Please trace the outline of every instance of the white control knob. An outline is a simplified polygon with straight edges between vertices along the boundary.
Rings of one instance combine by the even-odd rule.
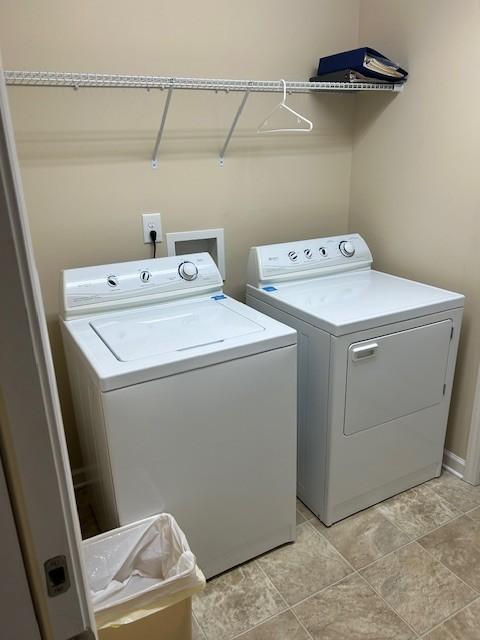
[[[341,241],[339,245],[340,252],[346,257],[352,257],[355,253],[355,248],[352,242],[348,241]]]
[[[188,281],[192,281],[196,279],[198,275],[198,270],[195,264],[189,261],[185,261],[179,265],[178,271],[181,278]]]
[[[292,262],[296,262],[298,259],[298,253],[295,251],[293,250],[288,252],[288,256],[289,258]]]

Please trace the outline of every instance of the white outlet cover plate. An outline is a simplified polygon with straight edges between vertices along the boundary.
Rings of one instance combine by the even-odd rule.
[[[142,224],[143,232],[144,244],[151,244],[150,231],[155,230],[157,233],[156,243],[162,242],[162,236],[161,217],[160,213],[150,213],[146,214],[142,214]]]

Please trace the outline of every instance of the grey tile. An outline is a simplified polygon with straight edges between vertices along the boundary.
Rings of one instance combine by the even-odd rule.
[[[304,505],[297,497],[296,502],[296,506],[297,510],[303,517],[306,521],[310,520],[316,517],[308,508],[306,505]]]
[[[296,512],[296,524],[298,525],[306,521],[304,517],[301,512],[297,509]]]
[[[240,636],[241,640],[310,640],[308,635],[299,623],[291,611],[286,611],[280,614],[266,622],[256,627],[252,630]]]
[[[427,640],[478,640],[480,637],[480,600],[477,600],[469,606],[458,613],[432,632],[424,637]]]
[[[480,521],[480,507],[477,508],[469,512],[468,512],[467,516],[476,521]]]
[[[238,634],[251,628],[284,609],[285,605],[282,599],[258,566],[256,562],[251,562],[222,575],[208,582],[204,591],[193,597],[193,607],[194,613],[208,640],[226,640]]]
[[[354,574],[302,602],[294,608],[296,614],[314,638],[320,640],[406,640],[415,636],[409,628],[385,602],[380,598],[358,574]]]
[[[456,640],[478,640],[480,637],[480,602],[478,599],[468,607],[457,614],[442,625],[451,635]]]
[[[404,492],[378,505],[380,512],[410,536],[419,537],[440,526],[461,513],[452,505],[424,484]]]
[[[474,521],[465,515],[451,522],[419,539],[419,543],[436,558],[446,565],[449,569],[475,589],[480,592],[480,522]]]
[[[316,517],[314,517],[310,522],[316,529],[318,531],[323,534],[327,531],[328,531],[330,527],[328,527]]]
[[[451,634],[445,629],[444,625],[440,625],[442,626],[438,627],[431,632],[421,637],[424,640],[453,640]]]
[[[205,637],[198,623],[193,615],[192,616],[192,640],[205,640]]]
[[[295,543],[276,550],[262,557],[258,561],[263,569],[289,604],[293,604],[344,577],[352,571],[335,549],[310,523],[306,522],[297,527],[297,539]]]
[[[441,476],[428,482],[428,486],[432,489],[439,495],[453,505],[462,512],[468,511],[480,505],[480,487],[471,485],[449,473],[444,471]]]
[[[362,574],[379,594],[392,606],[394,610],[421,635],[470,602],[476,597],[476,593],[467,586],[444,566],[433,558],[416,542],[395,551],[361,571]]]
[[[358,569],[374,561],[397,548],[409,542],[411,538],[405,533],[401,531],[393,524],[377,509],[372,508],[350,517],[328,528],[317,520],[310,522],[320,530],[335,547],[354,567]]]

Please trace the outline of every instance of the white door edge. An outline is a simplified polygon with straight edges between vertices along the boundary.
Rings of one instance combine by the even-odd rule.
[[[0,217],[0,297],[4,311],[0,314],[0,380],[6,417],[2,421],[0,434],[6,460],[8,479],[17,519],[21,526],[22,547],[42,636],[62,640],[95,628],[94,617],[87,591],[81,551],[81,541],[79,525],[45,318],[33,253],[2,67],[0,58],[0,209],[3,213]],[[66,556],[71,586],[65,592],[52,597],[48,595],[43,563],[55,556]]]
[[[477,373],[476,386],[470,428],[464,474],[463,479],[469,483],[475,485],[480,484],[480,364]]]
[[[9,638],[27,638],[31,640],[41,640],[40,630],[37,623],[36,614],[30,591],[29,583],[18,538],[17,530],[2,462],[0,457],[0,511],[2,515],[0,519],[0,558],[3,574],[8,577],[8,587],[2,590],[2,595],[0,607],[2,612],[2,637]],[[0,414],[3,410],[0,406]],[[2,401],[0,396],[0,405]]]

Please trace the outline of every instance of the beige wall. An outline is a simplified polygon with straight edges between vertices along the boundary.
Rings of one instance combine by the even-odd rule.
[[[11,88],[9,92],[38,267],[44,296],[73,467],[81,464],[57,321],[59,271],[64,268],[141,258],[149,254],[141,239],[140,213],[161,211],[165,231],[225,227],[227,263],[227,291],[239,297],[243,294],[247,253],[250,245],[340,233],[347,229],[348,217],[354,96],[292,96],[291,103],[315,122],[314,134],[267,137],[255,135],[256,128],[279,98],[274,95],[251,95],[222,169],[216,157],[242,95],[178,92],[174,94],[158,171],[151,170],[149,161],[165,95],[157,91],[37,89]],[[300,3],[281,0],[231,2],[218,0],[168,2],[164,0],[66,2],[62,0],[2,0],[0,7],[0,40],[5,68],[267,79],[308,79],[320,55],[356,46],[358,33],[358,0],[304,0]]]
[[[480,355],[480,176],[480,86],[476,80],[476,70],[480,68],[480,3],[476,0],[363,0],[361,4],[360,41],[386,52],[408,68],[411,74],[405,93],[394,100],[381,96],[361,96],[357,113],[356,134],[353,154],[350,229],[364,234],[373,251],[377,268],[462,292],[466,294],[466,310],[446,446],[460,457],[465,457],[475,379],[475,371]]]
[[[480,127],[477,120],[480,89],[472,80],[479,63],[480,6],[478,0],[305,0],[301,3],[272,0],[235,3],[218,0],[172,3],[154,0],[67,3],[60,0],[46,2],[3,0],[0,6],[0,43],[6,68],[67,70],[247,78],[307,79],[320,55],[368,43],[406,64],[412,75],[403,95],[321,96],[293,96],[290,102],[316,123],[313,135],[261,137],[254,130],[278,98],[271,95],[251,95],[222,169],[216,158],[241,95],[175,92],[157,172],[148,165],[165,95],[160,92],[13,88],[9,89],[36,255],[46,306],[72,462],[81,464],[58,326],[58,275],[61,268],[140,258],[149,254],[141,240],[140,213],[160,210],[165,232],[219,226],[226,228],[227,292],[242,297],[248,248],[253,244],[340,233],[348,228],[364,234],[373,251],[377,268],[464,292],[468,299],[447,442],[448,448],[464,457],[472,403],[475,367],[480,355],[480,253],[476,247],[480,230]],[[448,54],[440,73],[438,61],[447,50]],[[355,101],[355,142],[351,166]]]

